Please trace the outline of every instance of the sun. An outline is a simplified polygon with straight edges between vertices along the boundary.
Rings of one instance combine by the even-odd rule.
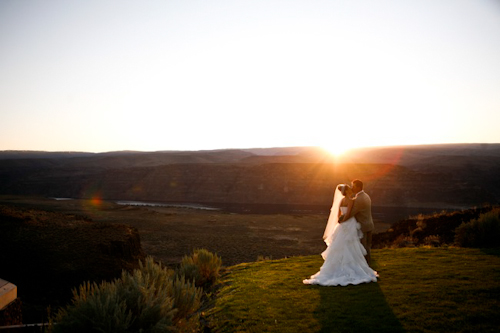
[[[337,143],[333,144],[325,144],[320,147],[330,154],[336,157],[338,157],[348,152],[351,148],[341,143]]]

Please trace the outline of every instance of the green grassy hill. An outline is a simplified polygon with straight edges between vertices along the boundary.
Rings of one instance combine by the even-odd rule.
[[[302,280],[317,272],[322,263],[321,256],[296,257],[236,265],[228,268],[223,276],[221,285],[211,307],[202,314],[208,322],[211,332],[498,332],[500,328],[500,249],[488,250],[453,248],[422,248],[387,249],[373,250],[374,268],[381,274],[378,282],[355,286],[339,287],[327,287],[304,285]]]

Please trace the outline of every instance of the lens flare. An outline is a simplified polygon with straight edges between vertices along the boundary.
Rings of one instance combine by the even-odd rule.
[[[98,195],[94,196],[90,199],[90,204],[95,208],[100,208],[102,205],[102,198]]]

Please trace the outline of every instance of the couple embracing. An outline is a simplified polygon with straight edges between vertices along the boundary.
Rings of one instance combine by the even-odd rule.
[[[337,185],[333,203],[323,238],[328,248],[321,254],[324,262],[319,271],[309,279],[303,280],[303,284],[315,284],[327,286],[344,286],[350,284],[354,285],[369,282],[376,282],[378,275],[369,265],[371,261],[370,253],[372,234],[374,227],[371,211],[371,198],[363,191],[363,183],[359,180],[354,180],[351,186],[344,184]]]

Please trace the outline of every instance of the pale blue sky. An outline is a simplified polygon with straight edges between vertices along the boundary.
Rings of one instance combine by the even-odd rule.
[[[47,150],[51,151],[180,150],[317,145],[344,148],[353,146],[448,143],[500,143],[500,0],[455,0],[243,1],[167,1],[33,1],[1,0],[0,5],[0,150]],[[359,133],[351,133],[357,121]]]

